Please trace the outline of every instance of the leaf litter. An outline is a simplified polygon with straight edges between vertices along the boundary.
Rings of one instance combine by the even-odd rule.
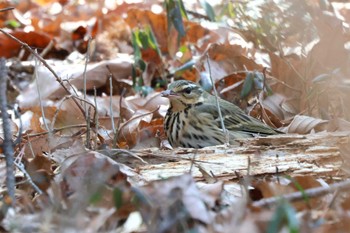
[[[4,231],[27,232],[39,231],[106,232],[289,232],[347,232],[349,189],[346,182],[349,175],[349,127],[350,115],[346,104],[349,99],[348,60],[348,33],[344,26],[349,20],[348,2],[295,2],[281,1],[280,5],[273,1],[229,2],[214,4],[208,1],[197,3],[167,0],[165,5],[157,1],[128,3],[57,1],[33,1],[29,5],[21,1],[1,3],[1,8],[13,6],[15,10],[1,12],[0,24],[13,36],[37,50],[62,80],[63,85],[59,83],[46,65],[35,65],[32,54],[2,32],[0,38],[1,54],[8,59],[9,79],[8,86],[17,92],[9,93],[9,104],[17,102],[21,109],[22,127],[13,115],[13,139],[22,139],[14,146],[17,166],[23,165],[25,170],[18,168],[15,175],[17,204],[13,210],[6,192],[5,178],[1,179],[1,226]],[[209,76],[212,76],[221,97],[236,104],[251,115],[288,133],[284,135],[239,140],[237,145],[212,147],[201,149],[170,148],[163,130],[163,119],[168,103],[159,94],[172,80],[182,78],[200,82],[210,91],[212,87]],[[0,174],[5,177],[5,159],[0,160]],[[91,38],[89,61],[85,69],[89,38]],[[3,132],[1,127],[0,142],[3,143]],[[338,183],[342,185],[336,189],[331,186]],[[291,195],[299,196],[292,200]]]

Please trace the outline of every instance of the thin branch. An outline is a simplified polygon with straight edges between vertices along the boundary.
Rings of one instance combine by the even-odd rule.
[[[189,161],[199,163],[209,164],[213,165],[224,165],[224,163],[219,162],[215,162],[200,160],[196,159],[192,157],[191,158],[187,158],[180,156],[176,156],[160,154],[159,155],[157,154],[145,151],[129,150],[132,153],[137,153],[142,155],[143,156],[155,157],[158,159],[169,161],[184,161],[182,160]]]
[[[51,130],[52,135],[53,134],[57,133],[57,132],[69,129],[78,128],[85,128],[88,126],[85,124],[80,124],[76,125],[70,125],[59,128],[55,128]],[[47,134],[51,133],[50,132],[42,132],[40,133],[32,134],[28,134],[27,137],[34,137],[41,136]]]
[[[94,98],[95,110],[94,114],[95,128],[96,133],[94,139],[94,148],[96,151],[97,147],[97,138],[99,127],[98,113],[97,98],[97,93],[96,86],[94,86]]]
[[[87,66],[90,58],[89,56],[90,52],[91,37],[88,38],[88,39],[86,55],[85,63],[84,67],[83,76],[83,84],[84,100],[86,101],[87,93],[87,78],[86,74],[87,70]],[[84,101],[85,118],[87,121],[87,109],[86,102],[85,103]]]
[[[222,129],[224,135],[226,135],[226,142],[228,145],[229,141],[229,135],[225,127],[219,102],[219,100],[217,92],[214,81],[213,80],[211,73],[211,69],[209,59],[209,54],[207,53],[206,55],[208,67],[209,76],[212,84],[216,101],[216,104],[219,115],[221,125]]]
[[[38,67],[39,65],[38,60],[39,59],[35,58],[35,72],[34,74],[36,82],[37,92],[38,94],[40,107],[43,121],[45,127],[48,132],[50,132],[50,128],[47,123],[44,109],[42,101],[41,93],[40,91],[38,77]]]
[[[118,120],[116,129],[120,130],[120,126],[123,119],[122,118],[121,109],[122,111],[122,101],[125,94],[126,90],[124,87],[120,96],[119,103],[119,120]]]
[[[15,7],[5,7],[7,8],[0,9],[0,12],[3,12],[15,9]]]
[[[65,96],[61,101],[59,104],[59,105],[54,114],[53,120],[52,121],[51,128],[55,127],[54,126],[54,122],[55,124],[59,111],[60,111],[62,106],[65,101],[71,98],[74,98],[83,102],[85,102],[90,105],[90,106],[94,108],[95,112],[97,111],[97,110],[93,104],[88,101],[85,100],[79,97],[74,95],[69,95],[71,96]],[[95,122],[95,119],[94,120]]]
[[[11,124],[9,116],[7,112],[7,98],[6,94],[7,84],[7,73],[6,62],[4,58],[0,58],[0,107],[3,124],[4,140],[2,145],[4,154],[6,159],[6,184],[8,193],[12,200],[12,205],[16,204],[15,203],[15,186],[14,165],[14,152],[12,136]]]
[[[14,163],[19,170],[24,174],[27,179],[28,182],[39,195],[43,193],[43,192],[33,181],[31,177],[27,171],[26,172],[25,167],[21,160],[22,160],[24,153],[24,147],[23,147],[19,155]]]
[[[56,80],[69,95],[71,95],[71,93],[69,89],[64,85],[63,81],[56,73],[46,61],[26,43],[23,42],[7,32],[3,29],[0,28],[0,32],[4,33],[6,36],[15,41],[21,45],[27,50],[31,53],[52,73]],[[85,117],[85,113],[83,108],[78,102],[76,99],[73,99],[73,100]]]
[[[41,57],[43,57],[47,55],[53,47],[55,44],[54,40],[51,40],[49,43],[43,50],[40,54]]]
[[[147,164],[149,163],[145,161],[140,157],[134,153],[128,150],[122,149],[105,149],[96,151],[104,154],[110,157],[114,156],[118,156],[123,155],[123,154],[128,155],[137,159],[141,161],[142,163]],[[112,152],[112,154],[108,153],[111,152]]]
[[[90,149],[91,149],[91,124],[90,126],[91,120],[90,122],[91,118],[90,120],[91,116],[90,116],[91,114],[90,113],[91,107],[89,107],[87,112],[86,125],[87,123],[86,136],[86,147]]]
[[[336,191],[344,191],[350,188],[350,180],[346,180],[341,182],[332,184],[327,187],[318,187],[304,190],[303,192],[296,192],[283,195],[276,197],[272,197],[253,202],[252,205],[255,207],[267,207],[272,206],[277,204],[282,200],[290,201],[290,202],[302,200],[305,198],[305,195],[310,198],[322,196],[330,193]]]
[[[23,125],[20,112],[19,111],[19,107],[17,103],[16,103],[13,108],[13,109],[15,116],[16,119],[19,119],[19,125],[18,134],[16,140],[14,142],[14,146],[19,145],[21,142],[22,137]]]
[[[157,111],[158,111],[160,107],[159,105],[156,109],[150,112],[149,112],[142,114],[141,114],[130,119],[123,124],[118,131],[118,135],[117,135],[119,138],[120,133],[125,126],[131,122],[139,118],[141,118],[148,115],[152,114]]]
[[[54,126],[56,122],[58,115],[64,102],[70,98],[72,97],[70,96],[64,96],[64,98],[60,100],[60,102],[57,108],[54,113],[54,117],[53,115],[51,123],[51,128],[54,128]]]
[[[112,76],[110,73],[109,77],[110,91],[110,112],[111,124],[113,132],[113,142],[112,147],[115,147],[116,145],[117,139],[118,137],[114,122],[113,111],[113,87],[112,80]]]

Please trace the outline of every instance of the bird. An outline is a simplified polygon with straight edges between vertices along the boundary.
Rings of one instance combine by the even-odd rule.
[[[276,129],[270,127],[255,118],[248,115],[236,105],[218,97],[223,123],[228,133],[223,132],[220,116],[216,102],[216,97],[207,92],[196,83],[186,80],[180,80],[172,82],[167,89],[160,94],[169,99],[170,104],[164,119],[164,128],[169,142],[172,147],[194,148],[200,148],[217,145],[224,144],[228,135],[230,144],[235,144],[236,139],[279,134],[281,132]]]

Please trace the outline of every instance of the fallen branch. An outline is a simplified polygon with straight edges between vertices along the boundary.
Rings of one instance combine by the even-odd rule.
[[[14,165],[14,153],[12,135],[11,124],[9,115],[7,112],[7,98],[6,94],[7,84],[7,73],[6,62],[4,58],[0,58],[0,109],[2,118],[3,126],[4,138],[2,146],[6,161],[6,184],[8,193],[12,200],[12,205],[16,204],[15,203],[15,186]]]
[[[272,206],[278,204],[281,200],[285,200],[291,202],[295,201],[304,200],[305,196],[309,197],[310,198],[318,197],[337,191],[343,191],[347,189],[350,189],[350,180],[346,180],[341,182],[332,184],[327,187],[318,187],[304,190],[303,192],[296,192],[283,195],[275,197],[265,198],[258,201],[253,202],[251,206],[258,207],[267,207]]]

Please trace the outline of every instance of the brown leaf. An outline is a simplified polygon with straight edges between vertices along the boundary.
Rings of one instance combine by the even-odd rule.
[[[29,32],[19,31],[19,30],[11,33],[13,36],[32,47],[38,48],[40,53],[40,49],[44,49],[50,42],[52,39],[52,37],[44,33],[36,32],[33,31]],[[22,47],[19,43],[11,39],[5,35],[4,34],[0,34],[0,56],[3,57],[9,58],[18,56],[20,51]]]
[[[119,164],[106,156],[97,152],[88,152],[86,153],[68,158],[62,165],[62,172],[59,177],[63,193],[67,196],[79,191],[81,195],[88,195],[95,192],[101,185],[108,184],[116,187],[120,182],[127,186],[130,185],[126,177],[135,175],[126,165]]]
[[[260,191],[262,195],[261,197],[263,198],[267,198],[281,195],[290,193],[295,192],[295,189],[292,188],[285,185],[282,185],[278,183],[270,182],[260,182],[258,183],[253,185],[255,188],[256,189]]]
[[[147,185],[142,188],[143,196],[140,200],[140,211],[145,222],[151,222],[153,223],[148,230],[151,232],[163,225],[168,227],[163,230],[169,231],[171,226],[175,223],[169,225],[170,222],[178,221],[189,224],[192,220],[198,220],[207,224],[211,222],[212,218],[202,198],[203,194],[201,194],[195,184],[191,175],[186,174],[181,176],[175,177],[165,180],[155,181]],[[187,211],[185,215],[183,211]]]
[[[326,126],[328,123],[328,121],[315,118],[307,116],[300,115],[296,115],[293,120],[285,130],[286,132],[290,133],[294,133],[305,134],[309,133],[313,130],[317,131],[316,132],[324,130]]]
[[[98,88],[103,86],[108,83],[107,79],[112,72],[113,78],[120,80],[127,79],[131,73],[132,61],[128,58],[117,58],[113,60],[105,61],[88,65],[86,74],[87,82],[87,90],[93,90],[94,87]],[[48,71],[46,67],[39,66],[38,73],[38,82],[42,100],[51,99],[49,100],[59,99],[66,95],[67,93],[60,84],[56,82],[51,72]],[[83,75],[84,71],[84,65],[82,64],[66,65],[68,64],[57,63],[53,69],[65,81],[69,81],[70,84],[83,91],[84,83],[84,79]],[[24,91],[17,98],[21,107],[22,108],[36,106],[39,102],[38,92],[35,81]]]
[[[278,94],[268,95],[262,102],[262,105],[269,110],[273,114],[280,119],[285,119],[285,116],[289,113],[286,113],[282,107],[282,105],[286,98],[282,95]]]
[[[248,57],[247,49],[244,48],[238,45],[232,45],[225,43],[227,44],[212,44],[208,49],[210,66],[211,74],[213,78],[214,82],[226,76],[235,72],[250,70],[263,70],[263,67],[255,62],[253,59]],[[206,53],[201,57],[200,62],[200,67],[204,67],[207,72],[209,70]]]
[[[52,164],[50,159],[49,159],[45,156],[41,154],[37,154],[34,158],[28,162],[25,162],[25,167],[28,173],[33,181],[42,191],[46,191],[50,186],[51,180],[52,180],[54,175],[52,169]]]

